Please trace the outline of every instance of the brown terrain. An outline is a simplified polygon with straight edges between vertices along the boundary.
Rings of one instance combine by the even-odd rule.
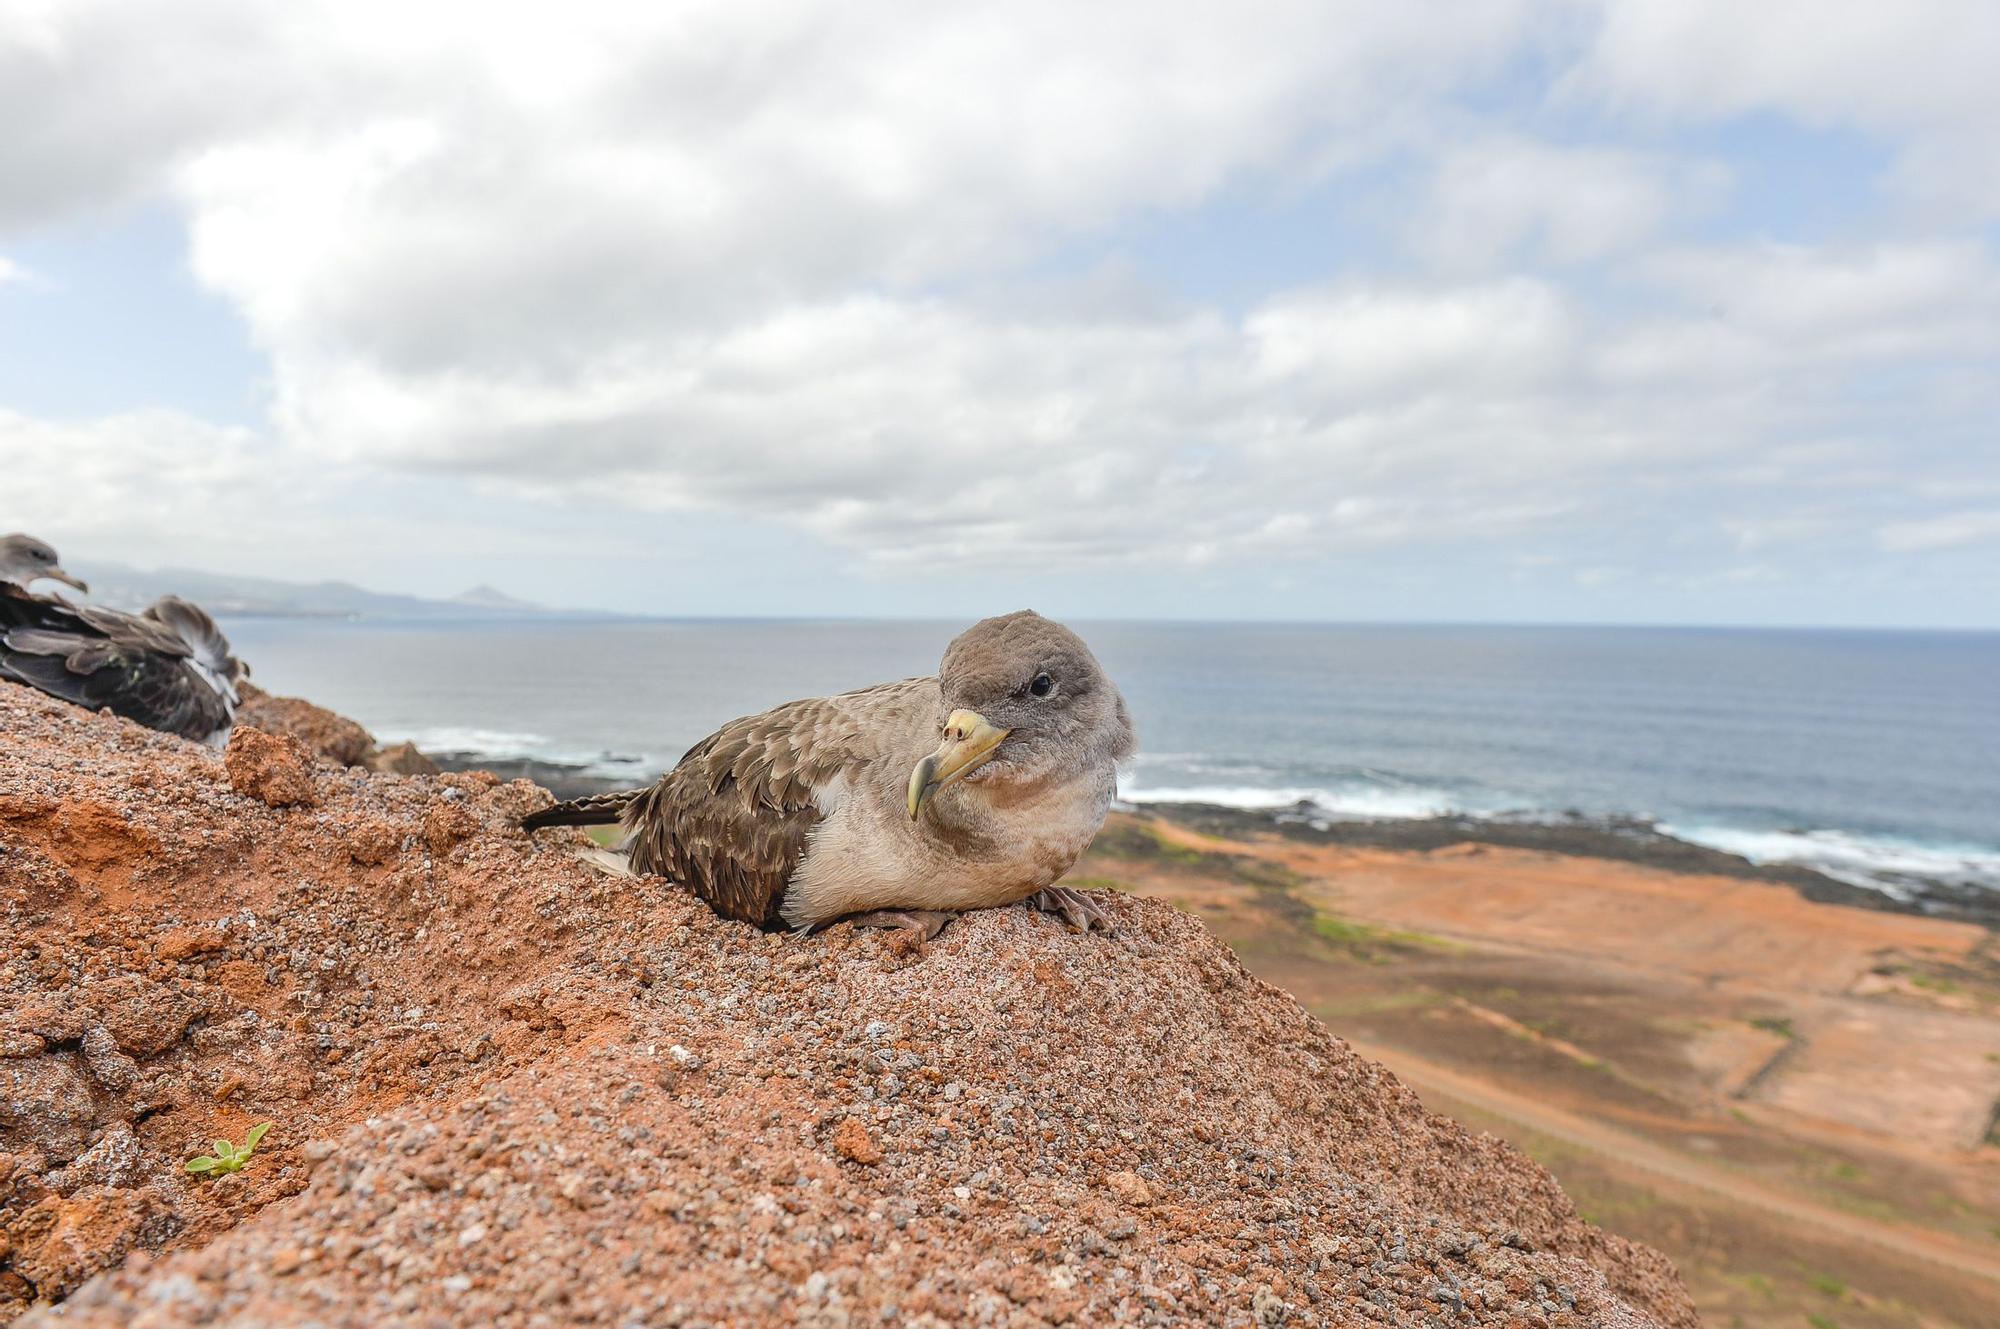
[[[262,704],[221,754],[0,685],[0,1320],[91,1325],[985,1324],[1693,1326],[1696,1314],[1665,1258],[1587,1221],[1546,1170],[1501,1140],[1427,1111],[1409,1087],[1249,971],[1196,917],[1155,899],[1112,899],[1116,933],[1076,935],[1021,907],[965,916],[930,944],[838,926],[818,936],[769,935],[723,920],[663,880],[607,877],[575,858],[581,838],[522,836],[513,821],[548,795],[485,773],[395,774],[370,770],[372,743],[308,709]],[[1242,865],[1127,824],[1114,830],[1104,858],[1145,889],[1181,889],[1259,964],[1292,963],[1312,1001],[1362,1037],[1402,1044],[1400,1018],[1377,998],[1344,1000],[1319,951],[1260,950],[1267,887],[1245,885]],[[243,1170],[197,1177],[184,1163],[265,1123],[271,1129]],[[1308,868],[1271,864],[1313,947],[1334,946],[1316,928]],[[1782,1076],[1752,1108],[1790,1115]]]
[[[1071,879],[1167,899],[1203,918],[1262,977],[1285,988],[1365,1055],[1380,1059],[1433,1108],[1499,1134],[1548,1165],[1593,1220],[1670,1254],[1708,1324],[1719,1326],[1989,1326],[2000,1323],[2000,1148],[1992,1130],[2000,1089],[2000,958],[1986,926],[1807,900],[1793,885],[1468,841],[1419,851],[1342,844],[1275,827],[1206,835],[1223,817],[1118,817]]]

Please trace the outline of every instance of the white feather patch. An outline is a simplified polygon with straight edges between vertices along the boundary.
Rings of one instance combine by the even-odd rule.
[[[624,852],[594,846],[574,850],[575,857],[609,875],[629,878],[637,875],[630,867],[629,855]]]

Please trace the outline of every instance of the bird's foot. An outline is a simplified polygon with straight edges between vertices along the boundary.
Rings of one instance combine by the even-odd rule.
[[[1032,908],[1059,916],[1072,931],[1087,932],[1094,926],[1107,933],[1113,931],[1110,916],[1092,898],[1092,894],[1058,886],[1050,886],[1029,897],[1027,902]]]
[[[882,909],[854,915],[845,920],[857,928],[884,929],[899,929],[918,934],[921,940],[927,941],[935,937],[944,926],[956,916],[953,912],[915,909]]]

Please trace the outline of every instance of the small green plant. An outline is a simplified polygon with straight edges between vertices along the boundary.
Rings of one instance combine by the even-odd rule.
[[[244,1167],[273,1123],[265,1122],[251,1127],[242,1146],[233,1145],[229,1140],[218,1138],[212,1142],[214,1154],[197,1156],[188,1160],[184,1165],[187,1172],[202,1175],[236,1172]]]

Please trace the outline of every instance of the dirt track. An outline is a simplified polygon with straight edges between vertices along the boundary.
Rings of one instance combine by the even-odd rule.
[[[1348,1040],[1356,1051],[1387,1066],[1413,1087],[1433,1110],[1449,1113],[1454,1103],[1464,1103],[1675,1183],[1697,1187],[1788,1220],[1812,1225],[1849,1239],[1863,1241],[1899,1255],[1923,1260],[2000,1285],[2000,1262],[1932,1230],[1901,1228],[1790,1196],[1602,1123],[1395,1049]]]

